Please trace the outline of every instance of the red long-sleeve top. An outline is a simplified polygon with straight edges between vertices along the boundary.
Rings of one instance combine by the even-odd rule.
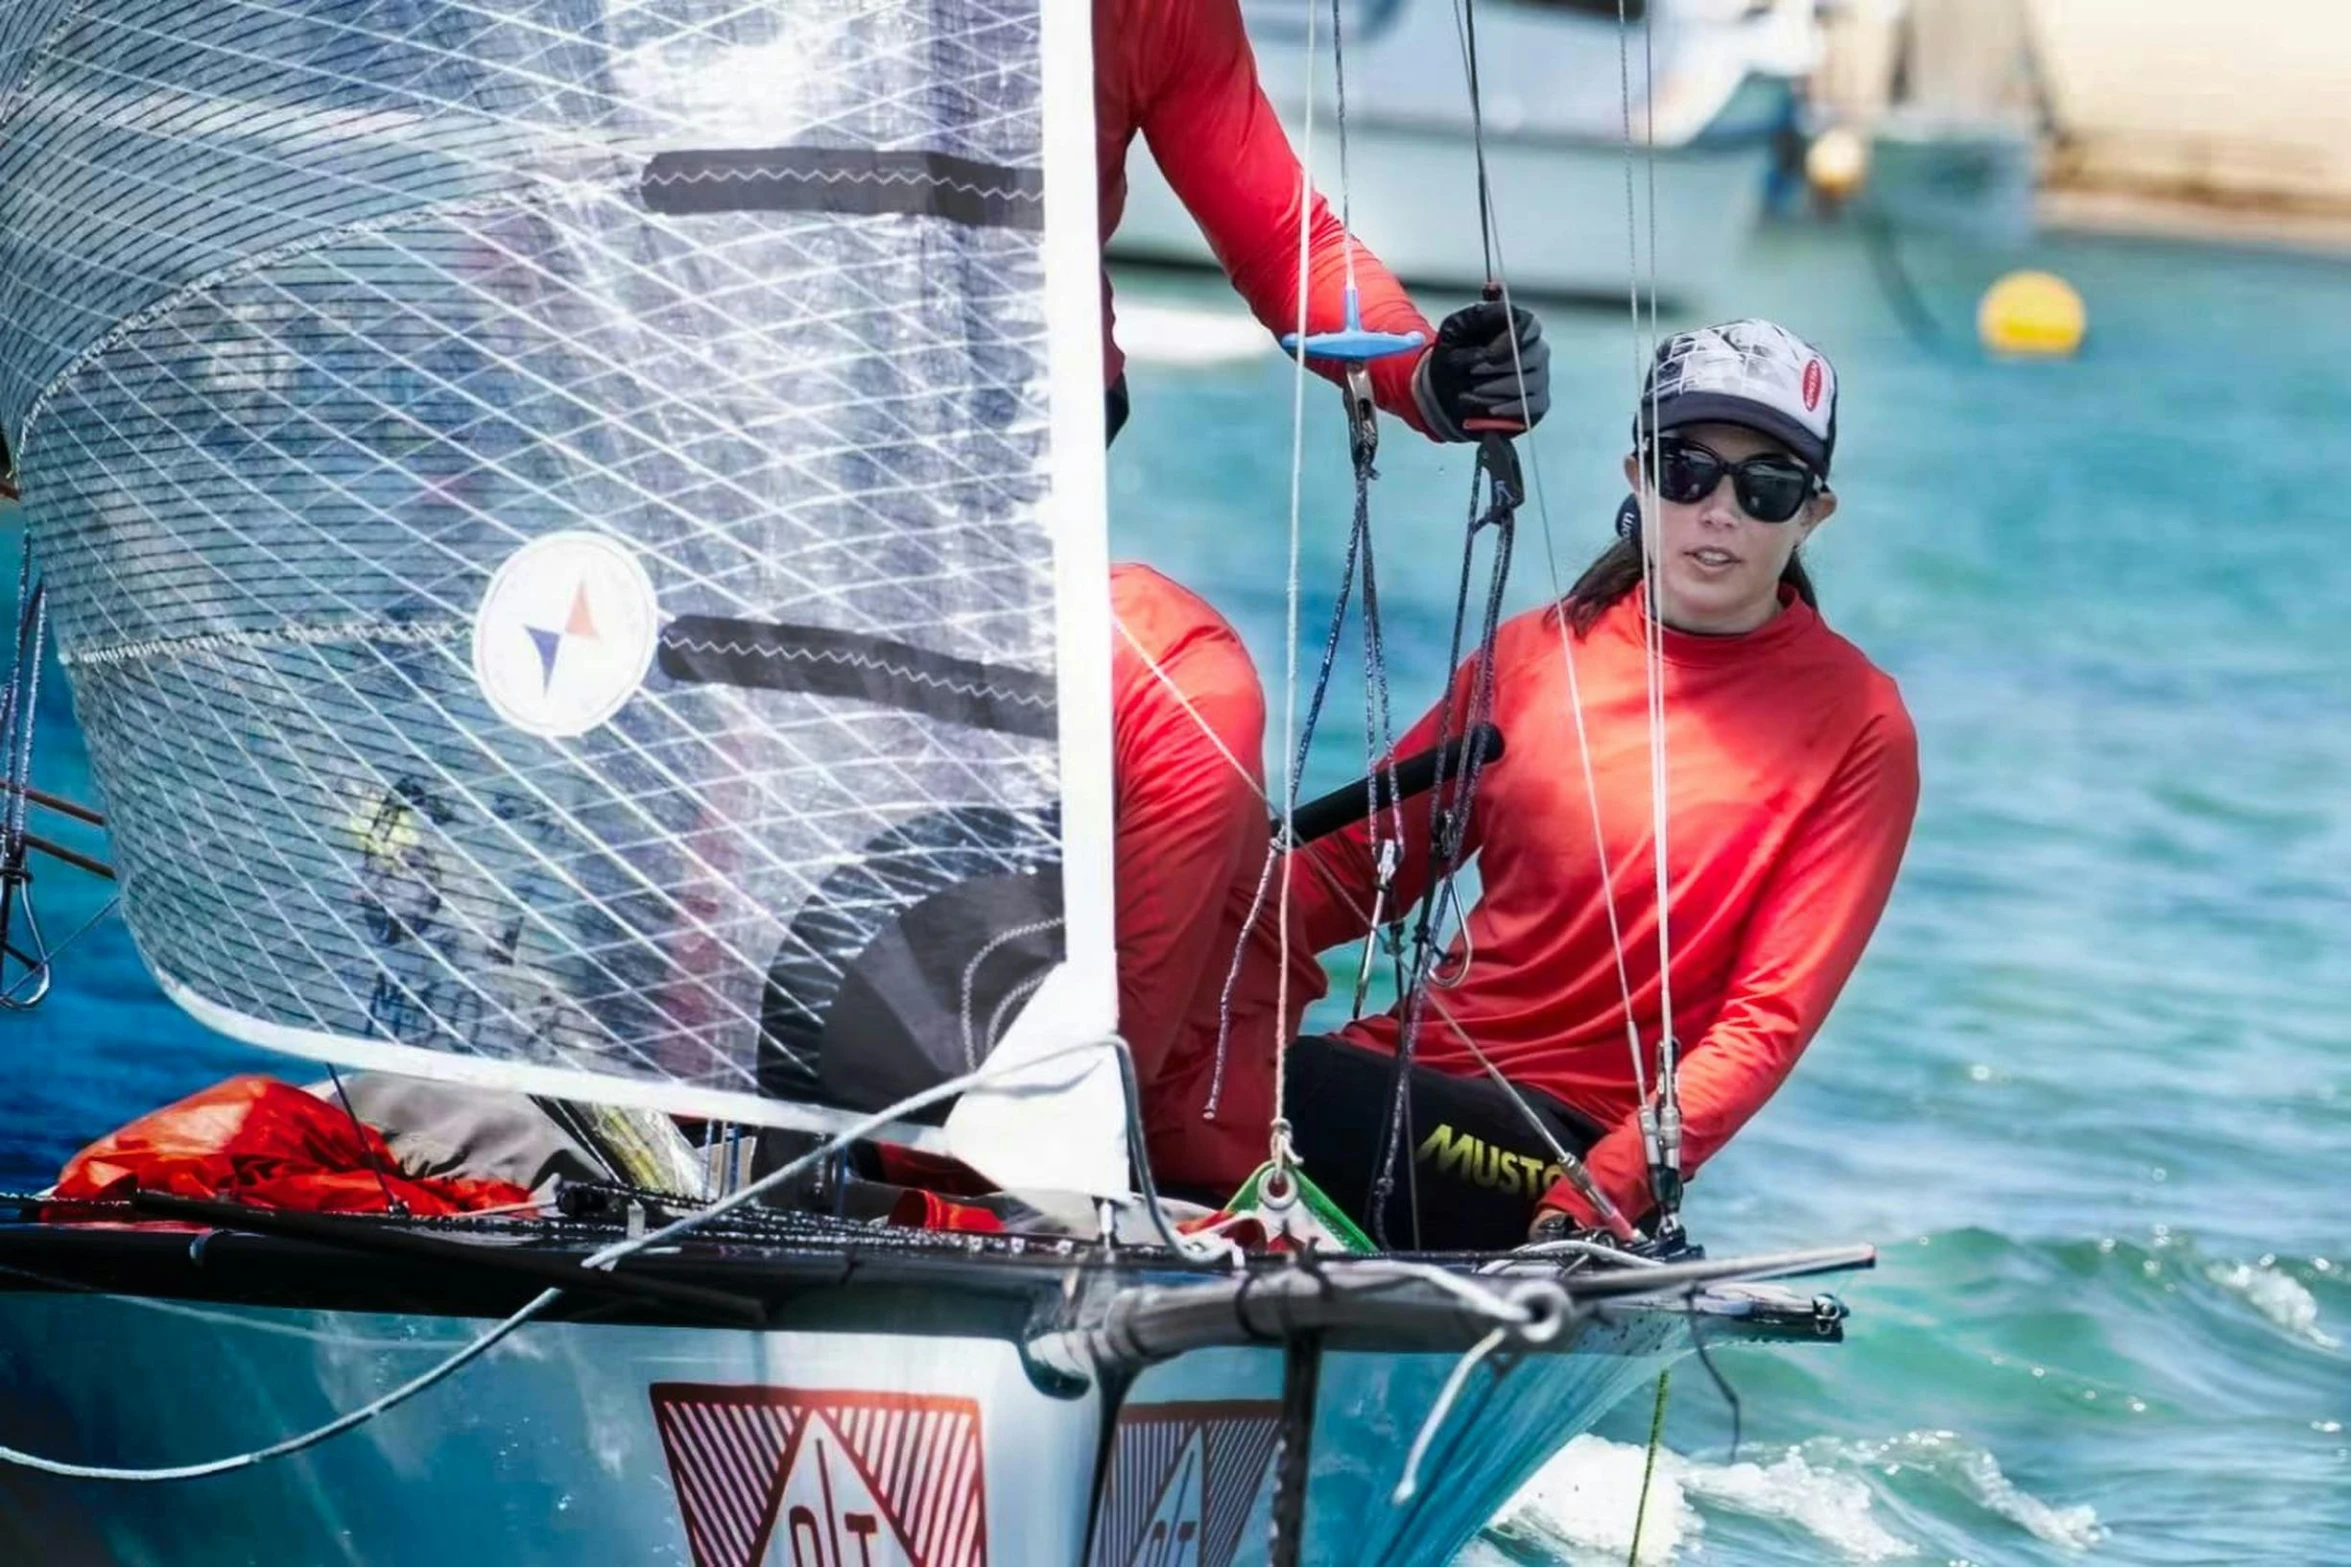
[[[1672,998],[1684,1119],[1683,1172],[1694,1172],[1760,1108],[1790,1072],[1854,968],[1888,898],[1911,828],[1918,792],[1916,735],[1893,681],[1792,598],[1766,626],[1736,637],[1665,633],[1663,669]],[[1634,594],[1608,610],[1584,639],[1566,638],[1581,695],[1594,787],[1587,793],[1556,607],[1509,620],[1496,638],[1496,717],[1507,752],[1483,772],[1468,839],[1483,889],[1448,966],[1465,972],[1425,1015],[1417,1057],[1432,1068],[1468,1076],[1483,1070],[1459,1036],[1464,1031],[1507,1078],[1551,1094],[1608,1129],[1586,1160],[1599,1185],[1628,1217],[1651,1207],[1619,974],[1599,869],[1608,866],[1632,1004],[1653,1081],[1660,1014],[1658,908],[1641,604]],[[1366,828],[1313,846],[1320,873],[1296,875],[1297,920],[1314,951],[1363,935],[1375,877]],[[1406,854],[1391,909],[1419,896],[1429,877],[1427,802],[1406,809]],[[1346,1036],[1376,1049],[1396,1049],[1401,1022],[1388,1014],[1352,1024]],[[1405,755],[1436,743],[1435,709],[1399,743]],[[1467,710],[1474,660],[1454,676],[1455,715]],[[1546,1200],[1592,1219],[1562,1182]]]
[[[1236,0],[1094,0],[1100,232],[1106,245],[1124,213],[1127,151],[1139,131],[1176,195],[1198,222],[1212,250],[1256,318],[1277,336],[1297,330],[1302,168],[1261,88]],[[1319,193],[1311,196],[1307,322],[1310,333],[1342,327],[1346,232]],[[1435,334],[1388,269],[1358,243],[1353,255],[1361,322],[1374,331]],[[1371,377],[1378,405],[1427,434],[1411,390],[1419,353],[1404,353],[1372,362]],[[1115,340],[1112,293],[1106,272],[1102,282],[1106,381],[1115,381],[1125,366]],[[1336,380],[1342,367],[1310,360],[1316,372]]]

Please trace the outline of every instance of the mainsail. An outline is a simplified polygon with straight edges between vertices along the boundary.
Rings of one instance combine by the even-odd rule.
[[[180,0],[157,8],[14,0],[0,14],[0,423],[19,450],[31,536],[112,826],[132,932],[162,986],[199,1019],[241,1039],[329,1060],[766,1125],[831,1125],[992,1061],[1054,1054],[1113,1031],[1100,359],[1087,8],[1045,0]],[[1087,1105],[1025,1163],[973,1144],[999,1178],[1111,1191],[1125,1180],[1110,1074],[1061,1065]]]

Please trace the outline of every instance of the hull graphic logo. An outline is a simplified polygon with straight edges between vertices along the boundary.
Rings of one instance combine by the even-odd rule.
[[[1270,1482],[1279,1424],[1279,1404],[1269,1400],[1130,1405],[1120,1416],[1088,1567],[1231,1567],[1251,1515]]]
[[[654,1416],[666,1453],[695,1567],[754,1567],[772,1560],[794,1567],[986,1567],[985,1493],[978,1403],[969,1398],[670,1383],[651,1387]]]

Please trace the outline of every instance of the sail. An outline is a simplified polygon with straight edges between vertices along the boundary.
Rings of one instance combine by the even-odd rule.
[[[1068,1048],[1113,1030],[1100,351],[1087,8],[1038,0],[181,0],[161,8],[13,0],[0,15],[0,423],[20,452],[33,543],[113,832],[132,933],[163,988],[200,1020],[251,1043],[387,1070],[776,1126],[832,1126],[993,1060],[1049,1057],[1037,1072],[1085,1101],[1027,1180],[1122,1190],[1114,1080]]]

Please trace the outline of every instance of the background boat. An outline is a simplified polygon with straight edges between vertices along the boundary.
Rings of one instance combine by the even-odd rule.
[[[1625,295],[1629,252],[1624,73],[1630,69],[1633,135],[1654,151],[1654,208],[1647,156],[1635,176],[1642,275],[1670,304],[1716,299],[1760,211],[1774,147],[1791,119],[1793,82],[1813,66],[1818,40],[1808,4],[1785,0],[1758,7],[1733,0],[1652,0],[1649,59],[1638,27],[1621,55],[1615,0],[1500,0],[1477,8],[1486,155],[1494,204],[1509,215],[1503,267],[1518,290],[1615,302]],[[1454,6],[1444,0],[1352,0],[1344,7],[1351,219],[1355,231],[1407,284],[1473,291],[1483,284],[1472,128]],[[1310,82],[1317,107],[1311,162],[1318,187],[1336,203],[1340,185],[1326,13],[1309,56],[1302,7],[1260,2],[1245,7],[1265,89],[1296,145],[1301,145]],[[1209,264],[1201,233],[1141,147],[1129,158],[1129,201],[1110,253],[1131,260]]]
[[[2042,144],[2054,124],[2026,0],[1856,0],[1825,19],[1822,66],[1810,86],[1808,110],[1816,134],[1838,129],[1867,149],[1855,206],[1861,214],[1905,233],[1927,235],[1987,249],[2017,249],[2035,233]]]

